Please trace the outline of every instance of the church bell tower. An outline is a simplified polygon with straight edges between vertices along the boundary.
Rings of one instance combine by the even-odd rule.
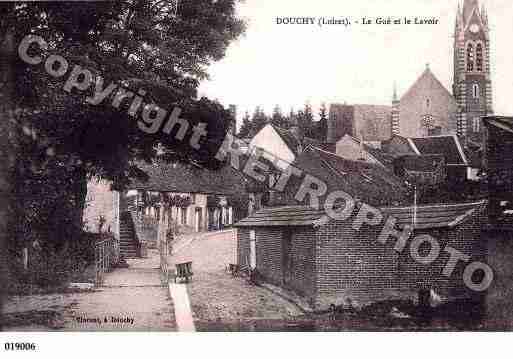
[[[459,6],[456,18],[454,41],[454,65],[453,94],[458,104],[457,127],[458,136],[476,143],[482,143],[483,127],[480,117],[493,114],[490,57],[490,42],[488,16],[484,6],[480,9],[478,0],[464,0],[463,9]]]

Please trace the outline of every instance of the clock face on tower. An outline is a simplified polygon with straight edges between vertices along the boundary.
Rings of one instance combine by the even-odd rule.
[[[470,27],[470,31],[473,33],[477,33],[479,30],[479,26],[476,24],[472,24]]]

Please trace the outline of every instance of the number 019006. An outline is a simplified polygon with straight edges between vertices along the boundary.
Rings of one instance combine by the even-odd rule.
[[[36,350],[36,344],[34,343],[18,343],[6,342],[5,345],[5,350],[8,351],[31,351]]]

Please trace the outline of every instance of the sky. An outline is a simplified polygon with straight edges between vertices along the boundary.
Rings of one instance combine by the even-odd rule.
[[[262,106],[267,113],[271,113],[276,103],[280,105],[284,113],[288,113],[292,107],[299,110],[307,100],[316,110],[321,103],[336,103],[390,105],[395,82],[399,97],[403,95],[429,64],[431,70],[452,94],[453,60],[453,38],[457,6],[462,0],[247,0],[238,7],[239,15],[248,21],[247,33],[230,46],[224,59],[212,65],[209,69],[210,78],[201,84],[199,93],[218,100],[226,106],[233,104],[237,105],[239,122],[245,111],[252,113],[256,106]],[[513,45],[513,0],[480,0],[480,4],[484,3],[488,13],[491,32],[491,61],[494,108],[496,114],[513,116]],[[276,17],[348,17],[361,22],[362,17],[435,17],[440,20],[438,25],[373,25],[354,24],[350,26],[277,25]]]

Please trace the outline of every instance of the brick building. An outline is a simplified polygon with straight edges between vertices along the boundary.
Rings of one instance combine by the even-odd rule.
[[[488,176],[488,180],[490,201],[491,213],[498,216],[506,209],[501,207],[513,208],[513,118],[509,117],[496,117],[488,117],[484,119],[484,124],[486,128],[485,165]]]
[[[326,309],[332,304],[340,305],[351,303],[356,306],[387,299],[415,299],[420,289],[432,289],[449,299],[471,297],[472,293],[463,282],[463,265],[458,265],[449,279],[441,274],[450,256],[444,252],[430,266],[413,261],[409,244],[400,255],[393,249],[395,240],[382,245],[377,239],[383,227],[364,225],[359,231],[352,229],[352,219],[344,221],[332,221],[318,226],[317,220],[325,215],[325,211],[296,206],[264,209],[237,223],[237,249],[238,261],[242,268],[250,266],[256,270],[264,281],[293,292],[304,298],[316,310]],[[428,234],[437,239],[442,248],[448,245],[468,255],[474,260],[485,260],[487,243],[481,236],[481,227],[485,217],[485,202],[451,205],[419,206],[415,210],[411,207],[380,208],[382,214],[396,218],[398,229],[407,224],[414,225],[414,232],[410,238],[423,234]],[[419,246],[418,256],[427,257],[431,249]]]

